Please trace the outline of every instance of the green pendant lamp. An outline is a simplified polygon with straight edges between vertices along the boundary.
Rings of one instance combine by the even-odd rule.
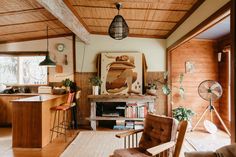
[[[48,25],[47,27],[47,53],[44,60],[43,61],[39,63],[39,67],[40,66],[55,67],[56,65],[56,63],[51,60],[49,55],[48,44]]]

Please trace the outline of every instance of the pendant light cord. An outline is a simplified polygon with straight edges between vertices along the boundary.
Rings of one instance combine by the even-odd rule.
[[[47,51],[49,54],[48,47],[48,24],[47,26],[47,33],[46,31],[47,35]]]

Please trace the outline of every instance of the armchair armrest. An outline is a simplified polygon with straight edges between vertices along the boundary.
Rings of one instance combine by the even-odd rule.
[[[138,132],[143,132],[143,129],[138,129],[140,130],[132,130],[125,132],[117,134],[116,135],[117,138],[121,138],[135,134],[140,133]]]
[[[176,144],[175,143],[174,141],[169,141],[171,142],[167,142],[157,146],[155,146],[146,150],[148,152],[153,156],[154,156],[172,147]]]

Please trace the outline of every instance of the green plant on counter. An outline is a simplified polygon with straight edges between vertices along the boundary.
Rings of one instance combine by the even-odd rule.
[[[63,86],[67,87],[71,87],[73,85],[73,81],[68,78],[66,78],[66,79],[62,81],[63,85]]]
[[[185,120],[190,121],[192,116],[195,114],[191,109],[189,109],[185,108],[181,106],[179,107],[178,107],[172,110],[173,116],[176,120],[180,121]]]
[[[94,76],[90,78],[89,81],[93,86],[101,86],[102,82],[100,78],[101,77],[95,76]]]

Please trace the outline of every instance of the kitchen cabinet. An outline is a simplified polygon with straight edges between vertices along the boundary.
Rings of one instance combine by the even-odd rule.
[[[13,100],[29,97],[33,96],[31,95],[33,94],[25,95],[27,94],[22,95],[18,94],[0,94],[0,126],[8,126],[12,124],[12,105],[11,101]]]

